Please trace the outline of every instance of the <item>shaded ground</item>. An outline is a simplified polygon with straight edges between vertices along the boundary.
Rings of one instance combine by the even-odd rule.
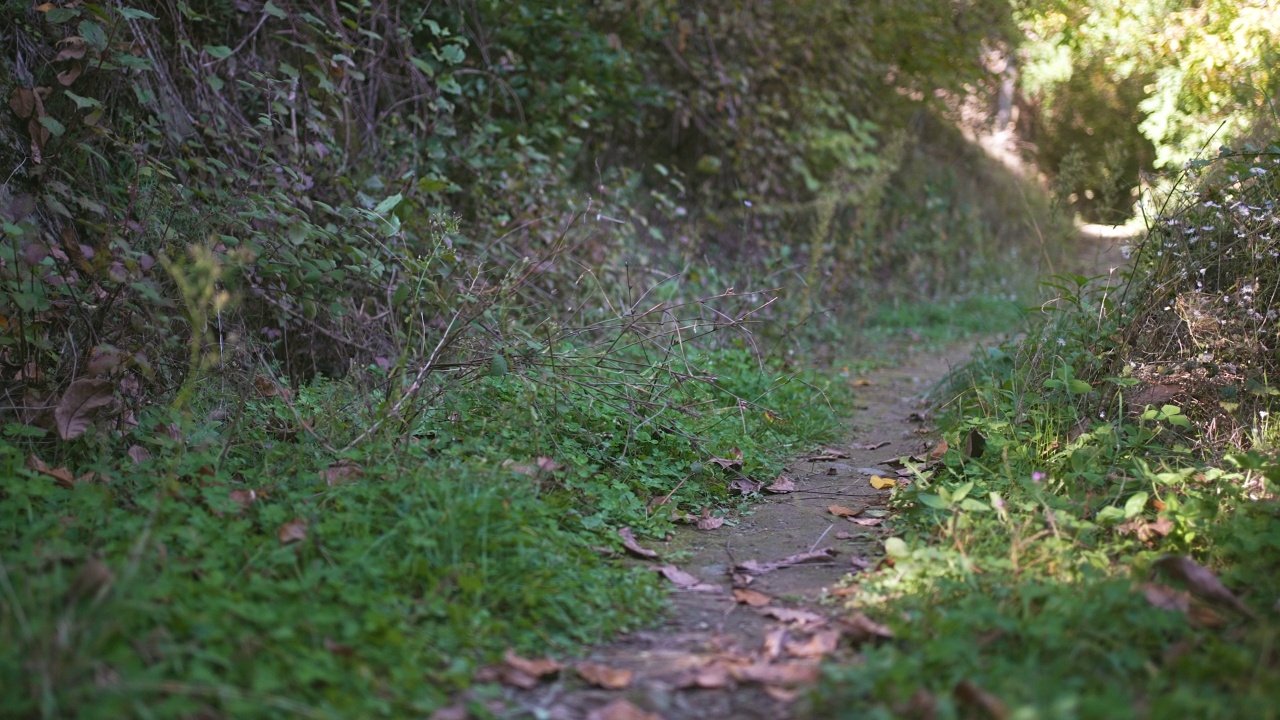
[[[578,672],[563,672],[553,681],[510,695],[513,704],[504,717],[609,720],[634,717],[689,718],[785,718],[804,714],[791,704],[808,677],[814,676],[819,658],[853,655],[856,642],[874,640],[875,627],[862,626],[857,618],[838,617],[833,605],[821,603],[846,573],[878,563],[886,531],[879,525],[890,490],[873,488],[869,478],[893,474],[881,461],[926,450],[924,395],[954,366],[968,357],[972,342],[942,354],[920,354],[899,366],[849,380],[858,384],[858,410],[849,422],[848,440],[827,454],[831,459],[796,459],[785,471],[797,484],[793,493],[769,496],[734,526],[726,525],[710,532],[682,531],[669,542],[649,545],[663,556],[655,565],[671,562],[709,586],[699,590],[673,590],[668,618],[661,626],[628,635],[579,659],[633,674],[622,690],[604,690],[586,683]],[[828,548],[836,550],[834,557],[759,574],[746,587],[764,595],[750,599],[767,604],[756,608],[734,597],[733,567],[750,560],[767,562]],[[828,508],[836,504],[860,513],[856,518],[837,517]],[[621,697],[649,714],[635,715],[633,709],[614,702]],[[763,612],[783,615],[784,622]]]

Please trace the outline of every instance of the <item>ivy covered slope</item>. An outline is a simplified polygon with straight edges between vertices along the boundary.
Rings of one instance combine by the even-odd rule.
[[[1190,166],[1181,191],[1170,197],[1147,234],[1131,248],[1136,267],[1122,282],[1062,275],[1049,284],[1057,296],[1025,339],[986,351],[955,376],[944,396],[939,425],[950,449],[895,493],[901,520],[880,570],[854,578],[850,603],[886,621],[898,639],[866,654],[864,665],[831,669],[818,703],[825,713],[838,717],[870,701],[886,715],[960,717],[975,713],[1078,718],[1276,717],[1280,672],[1274,649],[1280,596],[1280,509],[1275,500],[1280,471],[1275,378],[1280,368],[1275,329],[1279,247],[1274,231],[1280,198],[1280,146],[1243,148]]]

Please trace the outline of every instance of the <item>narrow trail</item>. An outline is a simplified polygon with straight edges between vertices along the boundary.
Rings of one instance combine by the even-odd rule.
[[[637,718],[676,720],[715,718],[773,719],[804,716],[792,703],[815,678],[821,658],[852,658],[860,641],[875,641],[876,628],[830,602],[823,603],[847,573],[875,565],[883,555],[883,540],[890,534],[881,524],[890,490],[872,488],[870,477],[893,473],[879,462],[929,448],[924,395],[954,367],[968,358],[975,340],[941,353],[920,353],[899,365],[856,379],[856,412],[848,421],[845,442],[830,448],[823,458],[796,458],[784,472],[796,481],[794,493],[768,496],[737,522],[707,533],[684,529],[668,542],[646,544],[662,556],[654,565],[675,564],[702,584],[698,589],[673,589],[665,623],[598,647],[569,665],[596,663],[627,679],[623,689],[607,690],[586,681],[583,672],[566,671],[554,680],[509,696],[509,710],[501,716],[558,720],[619,720]],[[767,563],[826,549],[834,551],[831,556],[753,576],[746,588],[760,594],[734,597],[746,574],[734,568],[749,561]],[[836,504],[860,513],[856,518],[838,517],[828,508]]]
[[[915,351],[900,364],[855,379],[856,411],[848,420],[845,440],[818,456],[793,459],[784,472],[795,481],[795,492],[768,496],[744,516],[711,532],[681,530],[667,542],[647,544],[661,556],[651,564],[675,566],[686,574],[678,576],[663,624],[596,647],[566,664],[571,668],[529,689],[508,691],[499,717],[547,720],[698,720],[718,718],[769,720],[807,717],[802,692],[816,680],[822,659],[853,662],[862,643],[878,641],[883,628],[831,601],[842,577],[879,563],[889,531],[883,526],[890,490],[872,487],[871,477],[892,475],[884,460],[927,452],[937,439],[929,435],[926,394],[954,368],[964,363],[981,341],[973,338],[942,352]],[[1126,262],[1119,248],[1126,236],[1112,228],[1082,227],[1074,271],[1090,275],[1110,275],[1116,283]],[[805,554],[819,556],[810,561],[764,572],[743,572],[742,565],[752,568]],[[852,518],[836,516],[830,506],[843,506],[858,514]]]

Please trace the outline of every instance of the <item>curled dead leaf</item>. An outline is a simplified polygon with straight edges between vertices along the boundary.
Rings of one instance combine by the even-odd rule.
[[[298,542],[304,541],[307,537],[307,522],[301,518],[296,518],[280,526],[278,533],[278,538],[281,545],[287,545]]]
[[[764,491],[775,494],[782,494],[794,492],[796,489],[796,485],[793,479],[786,475],[781,475],[772,483],[764,488]]]
[[[852,615],[839,618],[839,622],[846,634],[855,645],[871,640],[880,639],[892,639],[894,636],[891,630],[886,626],[871,620],[864,613],[858,612]]]
[[[1256,618],[1255,614],[1214,575],[1211,571],[1197,563],[1189,557],[1166,555],[1154,563],[1155,567],[1163,571],[1166,575],[1181,581],[1191,593],[1207,601],[1225,606],[1251,619]]]
[[[152,455],[145,447],[135,444],[128,448],[126,453],[135,465],[140,465],[152,459]]]
[[[760,614],[772,617],[782,622],[802,626],[811,626],[825,624],[826,617],[818,613],[802,609],[771,606],[759,609]]]
[[[986,717],[992,720],[1003,720],[1009,716],[1007,708],[1000,699],[968,680],[962,680],[955,687],[953,694],[960,703],[971,707],[982,712]]]
[[[614,668],[603,664],[583,661],[576,664],[575,669],[579,676],[589,683],[605,689],[614,690],[626,689],[631,683],[635,673],[631,670],[623,668]]]
[[[705,513],[703,516],[697,519],[696,524],[697,530],[706,531],[714,530],[720,527],[725,523],[725,519],[720,517],[712,517]]]
[[[1153,583],[1144,583],[1141,587],[1144,596],[1148,603],[1159,609],[1186,614],[1190,607],[1190,597],[1189,593]]]
[[[836,628],[830,628],[817,631],[808,638],[803,640],[797,639],[786,643],[785,648],[788,655],[800,658],[820,658],[832,652],[837,648],[842,632]]]
[[[743,495],[749,495],[758,493],[762,490],[763,483],[747,478],[738,478],[729,482],[727,486],[729,490],[738,492]]]
[[[758,662],[747,665],[730,667],[730,674],[734,679],[744,682],[752,682],[772,686],[785,686],[806,685],[815,682],[819,676],[819,667],[815,664],[799,661],[772,663]]]
[[[27,469],[38,474],[48,477],[54,480],[55,484],[66,489],[71,489],[74,485],[74,475],[68,468],[62,467],[54,469],[50,469],[46,463],[34,454],[27,457],[24,464]]]
[[[745,588],[735,588],[732,592],[733,596],[738,602],[753,607],[763,607],[768,605],[773,600],[770,596],[758,591]]]
[[[641,547],[637,542],[632,531],[629,527],[623,527],[618,529],[617,533],[622,540],[624,548],[638,556],[649,559],[657,558],[660,555],[655,551]]]
[[[319,472],[319,477],[328,487],[332,487],[354,481],[362,477],[363,473],[362,467],[350,460],[343,459]]]
[[[872,487],[876,489],[886,489],[894,487],[898,481],[894,478],[884,477],[878,475],[874,475],[870,478],[869,482]]]
[[[703,582],[691,574],[684,571],[673,565],[666,565],[652,568],[661,574],[679,588],[699,592],[721,592],[721,587],[717,585]]]
[[[819,550],[798,553],[776,561],[762,562],[752,559],[734,566],[732,572],[756,576],[765,574],[780,569],[806,563],[822,563],[831,561],[839,552],[833,548],[824,548]]]
[[[663,720],[658,713],[648,713],[625,699],[618,698],[601,707],[596,708],[586,715],[586,720]]]
[[[935,463],[940,461],[948,450],[949,446],[946,440],[941,440],[932,449],[929,453],[928,458],[929,462]]]
[[[862,514],[866,508],[853,509],[837,504],[832,504],[827,508],[830,513],[839,517],[843,517],[852,518]]]
[[[256,502],[259,498],[258,493],[252,489],[238,489],[230,491],[230,499],[243,509]]]
[[[563,668],[563,664],[551,658],[529,659],[523,657],[514,652],[514,650],[509,649],[504,653],[503,661],[506,666],[536,678],[541,678],[559,673]]]

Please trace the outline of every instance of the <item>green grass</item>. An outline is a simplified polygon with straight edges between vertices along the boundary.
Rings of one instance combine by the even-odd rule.
[[[769,479],[788,453],[833,437],[847,396],[812,373],[783,372],[732,347],[688,352],[683,358],[703,379],[677,381],[658,363],[628,365],[630,378],[588,364],[526,367],[500,376],[478,376],[422,415],[399,441],[367,441],[344,455],[342,463],[361,472],[329,482],[333,458],[305,431],[280,437],[295,415],[279,397],[249,400],[239,421],[183,422],[183,441],[141,431],[120,439],[98,431],[73,444],[12,437],[0,447],[0,712],[5,717],[177,717],[208,713],[232,717],[400,717],[427,714],[508,647],[531,654],[561,653],[651,620],[663,598],[652,573],[604,560],[591,546],[619,546],[615,528],[629,524],[640,534],[662,535],[670,528],[670,506],[650,515],[648,501],[674,491],[673,506],[689,512],[728,504],[727,475],[705,461],[740,449],[747,473]],[[333,380],[300,389],[289,402],[331,440],[358,432],[378,403],[353,401],[357,388]],[[52,477],[23,467],[28,452],[44,453],[51,464],[110,479],[60,487]],[[532,476],[526,470],[542,455],[565,465],[564,470]],[[152,456],[137,465],[123,451],[135,442]],[[161,413],[142,418],[144,429],[175,420]]]

